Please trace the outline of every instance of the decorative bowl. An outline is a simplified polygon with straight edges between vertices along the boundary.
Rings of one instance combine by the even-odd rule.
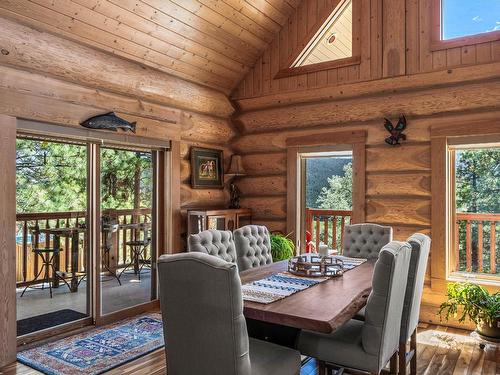
[[[333,256],[322,256],[318,254],[301,254],[303,255],[296,256],[290,259],[288,265],[288,271],[293,274],[300,276],[311,277],[333,277],[342,276],[343,272],[343,261]]]

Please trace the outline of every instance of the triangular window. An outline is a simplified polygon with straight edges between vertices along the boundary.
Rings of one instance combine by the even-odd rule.
[[[353,56],[352,39],[353,30],[352,13],[352,0],[345,0],[340,3],[319,29],[318,31],[302,51],[290,67],[292,68],[332,61],[348,58]]]

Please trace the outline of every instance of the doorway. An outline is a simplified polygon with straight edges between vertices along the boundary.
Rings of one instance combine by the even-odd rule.
[[[18,336],[26,342],[48,337],[52,332],[60,332],[92,324],[103,324],[133,314],[138,306],[144,308],[157,299],[156,267],[157,245],[158,191],[163,191],[165,180],[158,178],[159,164],[169,147],[149,146],[147,142],[132,146],[128,144],[89,137],[87,130],[81,140],[61,134],[41,135],[23,131],[18,134],[16,156],[16,204],[16,275]]]

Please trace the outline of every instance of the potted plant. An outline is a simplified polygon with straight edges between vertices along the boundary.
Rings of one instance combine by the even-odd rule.
[[[287,260],[294,256],[295,246],[292,240],[291,240],[286,236],[282,234],[276,233],[270,234],[271,244],[271,250],[272,256],[274,261]]]
[[[500,339],[500,292],[491,294],[481,286],[466,282],[464,283],[452,283],[448,284],[447,293],[448,300],[441,304],[439,312],[441,319],[444,317],[447,321],[451,316],[458,317],[458,322],[464,322],[467,318],[475,324],[477,332],[483,337],[498,340]]]

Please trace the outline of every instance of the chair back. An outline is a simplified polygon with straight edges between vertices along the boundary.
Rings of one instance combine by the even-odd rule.
[[[430,250],[431,240],[428,236],[420,233],[416,233],[407,239],[412,248],[406,291],[404,300],[404,304],[401,324],[400,343],[406,343],[409,339],[411,335],[417,327],[419,320],[420,307],[423,288],[428,258]]]
[[[234,239],[236,248],[238,268],[240,272],[248,269],[273,263],[271,251],[271,244],[269,231],[265,226],[251,225],[246,225],[234,231]]]
[[[365,321],[362,331],[362,345],[365,352],[378,357],[379,369],[383,368],[397,349],[399,344],[400,327],[403,308],[403,302],[406,289],[407,277],[411,254],[411,246],[405,242],[392,241],[382,248],[374,269],[372,285],[372,290],[368,298],[365,313]]]
[[[167,357],[167,373],[178,375],[206,374],[251,375],[249,351],[249,343],[245,319],[243,315],[243,304],[240,279],[236,265],[210,255],[197,252],[161,256],[158,261],[160,297]]]
[[[379,255],[379,253],[383,247],[392,241],[393,235],[392,227],[368,223],[364,223],[360,224],[347,225],[344,231],[343,254],[348,257],[364,258],[369,259],[376,259]]]
[[[191,252],[200,252],[219,257],[224,260],[231,263],[236,263],[236,252],[232,231],[224,231],[209,229],[196,234],[190,235],[188,241],[188,250]]]

